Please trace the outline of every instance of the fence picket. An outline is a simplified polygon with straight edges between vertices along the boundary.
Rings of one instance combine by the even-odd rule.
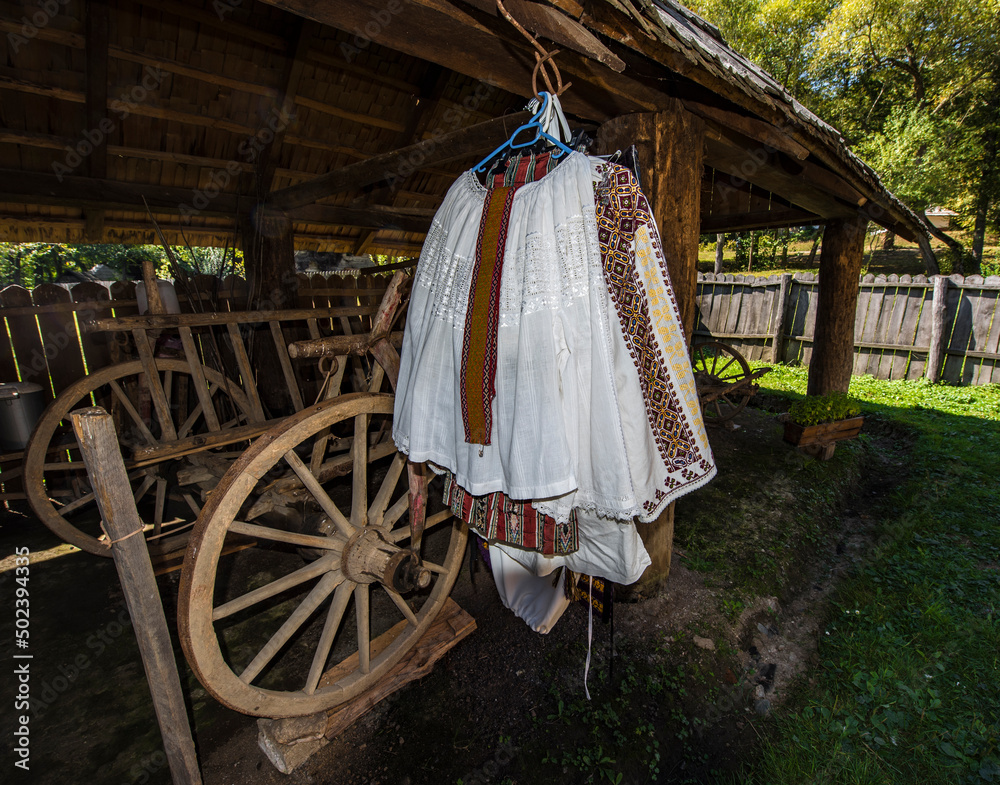
[[[17,315],[6,315],[10,339],[16,359],[21,381],[39,384],[44,389],[44,396],[48,401],[53,397],[48,368],[43,345],[41,341],[30,292],[22,286],[7,286],[0,293],[0,305],[6,308],[18,308]]]
[[[49,308],[45,306],[72,305],[72,296],[67,288],[54,284],[44,284],[35,288],[32,294],[33,304],[40,308],[37,316],[40,334],[48,361],[49,371],[54,390],[56,395],[85,374],[82,352],[73,311],[66,308]]]

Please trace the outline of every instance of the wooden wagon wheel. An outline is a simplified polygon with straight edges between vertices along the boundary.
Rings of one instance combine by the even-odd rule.
[[[147,525],[146,536],[153,554],[167,554],[183,548],[201,506],[201,488],[196,484],[184,484],[178,472],[199,472],[213,487],[237,453],[249,443],[245,423],[251,408],[240,386],[208,367],[198,368],[207,388],[199,397],[196,380],[186,361],[159,357],[155,362],[169,417],[162,417],[148,394],[152,386],[140,361],[119,364],[96,371],[66,388],[47,408],[34,429],[25,454],[24,471],[27,498],[39,519],[61,539],[95,555],[110,556],[111,552],[101,528],[101,519],[68,415],[77,408],[99,405],[112,412],[140,516]],[[200,443],[214,431],[226,433],[215,438],[215,450]],[[212,402],[212,411],[207,418],[200,401],[202,396]]]
[[[428,628],[447,598],[460,568],[467,532],[446,510],[428,515],[420,553],[430,585],[414,591],[399,590],[396,577],[409,561],[409,498],[404,456],[397,453],[389,435],[394,397],[385,394],[353,393],[310,407],[281,422],[251,446],[230,469],[206,503],[192,536],[182,570],[178,616],[181,641],[187,660],[206,689],[228,707],[256,716],[283,717],[311,714],[348,701],[382,679]],[[298,511],[298,526],[276,525],[249,520],[271,492]],[[259,547],[220,562],[227,536],[253,536]],[[304,548],[315,558],[304,564],[300,554]]]
[[[704,417],[708,423],[721,423],[731,420],[745,407],[756,390],[751,384],[753,377],[749,364],[737,350],[721,342],[706,342],[693,346],[692,351],[692,366]]]

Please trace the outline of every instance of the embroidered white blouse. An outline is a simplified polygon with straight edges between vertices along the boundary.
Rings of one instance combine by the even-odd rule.
[[[522,186],[514,195],[502,272],[497,347],[496,396],[493,402],[491,444],[466,444],[462,419],[460,377],[463,336],[485,190],[469,171],[452,185],[432,224],[416,271],[402,350],[393,426],[395,444],[414,461],[427,461],[452,471],[461,486],[476,496],[500,490],[514,499],[545,499],[573,494],[571,505],[559,504],[554,516],[565,522],[573,506],[628,520],[642,509],[633,492],[612,362],[612,336],[598,243],[591,160],[576,152],[545,178]]]

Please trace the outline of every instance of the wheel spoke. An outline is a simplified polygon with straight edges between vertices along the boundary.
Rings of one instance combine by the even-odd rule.
[[[158,534],[162,527],[164,510],[166,500],[167,480],[159,477],[156,481],[156,495],[153,528],[154,534]]]
[[[370,671],[370,601],[369,586],[365,584],[358,584],[354,591],[357,626],[359,665],[361,672],[367,675]]]
[[[72,512],[95,499],[95,495],[92,491],[76,499],[72,502],[68,504],[58,508],[61,515],[65,515]]]
[[[386,513],[382,523],[382,528],[389,531],[409,509],[409,498],[408,493],[400,497]]]
[[[406,603],[402,596],[387,586],[383,586],[390,598],[411,625],[416,626],[420,623],[413,611]]]
[[[217,621],[247,608],[330,571],[339,563],[340,554],[331,554],[321,558],[270,583],[260,587],[232,600],[214,608],[212,614],[212,620]]]
[[[341,534],[348,538],[353,535],[354,529],[351,523],[335,504],[317,479],[309,470],[302,460],[292,449],[283,455],[285,460],[324,511],[334,523]]]
[[[43,465],[43,472],[52,472],[63,471],[86,472],[86,465],[80,460],[73,461],[69,461],[54,463],[47,463]]]
[[[439,574],[446,574],[447,570],[444,566],[434,563],[422,560],[420,565],[426,568],[430,571]]]
[[[392,494],[395,489],[405,465],[405,456],[397,453],[373,501],[368,513],[371,526],[381,526],[385,517],[385,511]]]
[[[196,517],[201,514],[201,506],[197,503],[192,494],[188,493],[184,493],[183,498],[190,508]]]
[[[302,534],[240,521],[233,521],[229,527],[229,531],[254,538],[286,543],[299,546],[329,550],[341,550],[345,541],[339,538]]]
[[[146,441],[150,446],[154,446],[158,443],[129,398],[122,389],[116,380],[110,380],[109,384],[115,396],[133,421]]]
[[[288,618],[268,641],[238,677],[248,685],[255,679],[293,635],[329,595],[343,579],[339,573],[326,573]]]
[[[134,493],[134,500],[137,505],[149,489],[156,481],[156,477],[152,475],[146,475],[139,487],[138,487]]]
[[[366,526],[368,515],[367,492],[368,444],[367,431],[369,421],[369,417],[366,413],[355,417],[354,439],[351,450],[353,459],[352,490],[351,524],[358,529]]]
[[[730,360],[718,371],[717,376],[721,377],[725,370],[731,366],[736,360],[736,356],[730,358]]]
[[[304,691],[307,695],[314,693],[324,672],[325,665],[352,593],[354,584],[350,582],[344,582],[337,588],[330,606],[323,630],[315,652],[307,678]]]
[[[426,518],[424,530],[425,532],[438,525],[451,519],[454,515],[450,509],[445,509]],[[403,526],[387,534],[386,538],[389,542],[396,543],[410,536],[410,531],[409,526]]]

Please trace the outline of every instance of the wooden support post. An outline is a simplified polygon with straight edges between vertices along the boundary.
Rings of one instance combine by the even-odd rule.
[[[934,277],[932,301],[932,321],[930,345],[925,370],[925,375],[929,382],[937,382],[940,377],[948,341],[947,326],[946,320],[948,291],[950,282],[947,277],[939,275]]]
[[[664,111],[626,115],[606,122],[598,131],[597,148],[600,153],[610,153],[634,144],[637,148],[643,191],[649,202],[661,236],[661,244],[681,313],[685,332],[689,339],[693,331],[696,307],[697,268],[700,227],[700,204],[703,167],[705,122],[683,108],[682,102],[674,100]]]
[[[852,373],[854,357],[854,333],[860,274],[868,219],[860,217],[852,219],[838,219],[827,222],[820,257],[820,269],[815,331],[812,356],[810,361],[807,389],[808,395],[822,395],[833,391],[848,392]]]
[[[291,221],[287,215],[281,211],[260,206],[250,215],[242,216],[240,225],[250,296],[247,308],[258,308],[262,310],[277,310],[295,302],[298,283],[295,273],[294,252],[294,238]],[[293,399],[287,386],[277,381],[284,378],[281,363],[272,341],[263,338],[252,342],[249,347],[258,378],[260,395],[266,407],[275,415],[290,413],[294,409]]]
[[[597,146],[600,153],[609,153],[635,145],[637,149],[642,189],[649,202],[661,236],[661,245],[682,318],[683,327],[689,343],[693,333],[696,309],[698,251],[700,230],[700,206],[705,136],[705,121],[687,111],[680,101],[672,100],[663,111],[622,116],[604,123],[598,131]],[[674,527],[674,506],[672,503],[654,523],[639,526],[639,531],[652,562],[636,586],[636,592],[645,593],[653,591],[669,577]]]
[[[782,361],[784,335],[787,307],[787,302],[792,280],[792,274],[786,273],[781,276],[777,300],[777,309],[773,330],[771,363],[778,363]]]
[[[139,646],[173,781],[179,785],[199,785],[202,781],[168,629],[146,544],[142,535],[143,525],[138,516],[111,416],[101,407],[76,410],[72,414],[73,424],[106,531],[112,542],[112,551]]]

